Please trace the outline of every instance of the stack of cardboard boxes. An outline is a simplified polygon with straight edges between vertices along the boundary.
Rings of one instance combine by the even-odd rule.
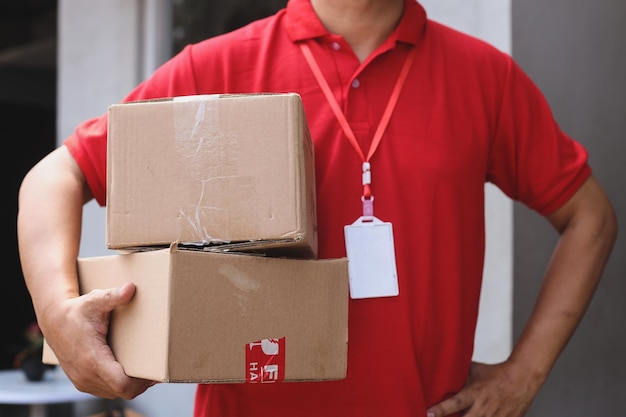
[[[230,382],[265,383],[343,379],[346,375],[348,331],[348,259],[317,260],[314,152],[300,96],[292,93],[195,96],[111,105],[109,112],[106,230],[106,246],[119,254],[78,260],[78,267],[81,292],[114,287],[132,280],[138,287],[132,303],[113,312],[109,334],[111,348],[128,375],[165,382],[225,383]],[[43,361],[55,364],[54,353],[46,346]]]

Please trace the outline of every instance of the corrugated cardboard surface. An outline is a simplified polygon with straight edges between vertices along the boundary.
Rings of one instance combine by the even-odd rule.
[[[294,93],[195,96],[112,105],[109,109],[106,246],[111,249],[124,249],[160,245],[165,247],[173,242],[208,244],[230,243],[239,250],[275,249],[290,256],[315,258],[317,253],[314,158],[312,145],[300,96]]]
[[[347,363],[348,321],[348,290],[347,259],[321,260],[302,260],[181,250],[173,246],[168,249],[83,259],[78,263],[81,292],[117,286],[132,280],[138,287],[132,303],[113,312],[110,333],[110,342],[115,355],[128,375],[166,382],[246,382],[246,346],[259,340],[285,338],[285,381],[329,380],[345,378]],[[43,361],[55,363],[54,357],[48,349]]]

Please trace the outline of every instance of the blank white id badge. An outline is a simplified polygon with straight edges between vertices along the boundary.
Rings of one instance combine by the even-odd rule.
[[[399,294],[392,226],[392,223],[384,222],[372,216],[360,218],[351,225],[344,226],[345,241],[348,261],[349,283],[350,295],[352,299],[395,296]]]

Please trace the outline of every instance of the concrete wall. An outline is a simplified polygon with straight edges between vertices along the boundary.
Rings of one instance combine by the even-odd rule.
[[[626,359],[626,327],[623,323],[626,316],[626,238],[623,229],[626,224],[626,195],[624,185],[626,178],[626,41],[626,3],[622,0],[599,0],[592,2],[581,0],[513,0],[513,55],[545,93],[562,128],[589,149],[592,168],[614,202],[622,228],[615,250],[587,315],[558,362],[528,416],[621,416],[626,414]],[[515,227],[514,286],[514,336],[518,336],[530,312],[551,248],[557,237],[544,220],[517,204],[514,209]]]

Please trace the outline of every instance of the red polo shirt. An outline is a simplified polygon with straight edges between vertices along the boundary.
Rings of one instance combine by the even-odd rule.
[[[423,8],[413,0],[406,0],[404,16],[394,33],[361,65],[343,38],[329,34],[316,17],[308,0],[290,0],[286,9],[235,32],[189,46],[131,92],[125,101],[178,95],[251,92],[298,92],[302,97],[315,147],[320,258],[345,257],[343,227],[361,216],[361,161],[344,135],[297,43],[312,39],[311,48],[333,92],[366,154],[367,150],[409,49],[416,48],[416,56],[380,146],[371,159],[376,218],[393,223],[400,294],[396,297],[351,300],[349,314],[349,354],[347,378],[338,382],[199,385],[194,416],[424,417],[426,407],[463,388],[472,356],[482,275],[485,241],[484,218],[484,183],[495,183],[504,193],[545,215],[559,208],[591,174],[585,150],[560,130],[542,94],[510,57],[483,42],[427,19]],[[105,204],[106,116],[83,123],[65,143],[81,167],[99,204]]]

